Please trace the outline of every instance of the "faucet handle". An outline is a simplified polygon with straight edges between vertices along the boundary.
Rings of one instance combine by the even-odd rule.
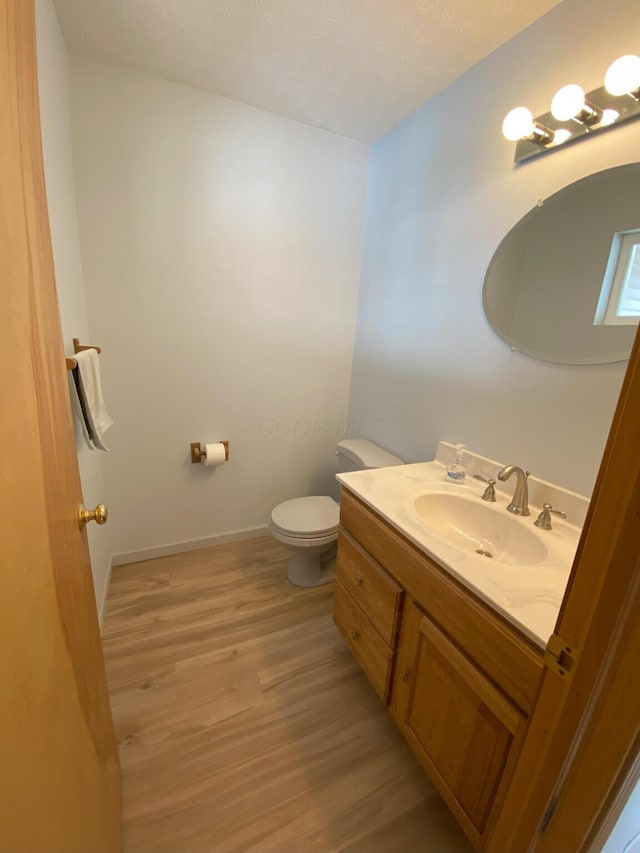
[[[496,501],[495,491],[495,487],[496,481],[493,479],[488,479],[483,476],[479,474],[474,474],[474,478],[480,481],[487,483],[488,485],[483,494],[482,499],[486,501],[492,502]]]
[[[534,523],[538,527],[545,530],[552,530],[551,519],[551,514],[557,515],[563,518],[567,517],[565,512],[554,509],[551,504],[545,503],[542,510]]]

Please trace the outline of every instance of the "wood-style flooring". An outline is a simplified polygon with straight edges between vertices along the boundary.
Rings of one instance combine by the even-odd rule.
[[[169,853],[387,853],[467,853],[472,850],[347,649],[331,620],[332,583],[309,591],[292,586],[286,578],[287,551],[270,538],[260,538],[114,568],[103,628],[105,655],[122,768],[125,847],[127,853],[158,851]]]

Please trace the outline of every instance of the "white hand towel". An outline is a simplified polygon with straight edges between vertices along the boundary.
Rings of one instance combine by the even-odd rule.
[[[105,407],[102,393],[98,355],[96,349],[87,349],[75,354],[74,357],[77,362],[79,393],[81,401],[86,416],[89,433],[94,444],[100,449],[108,451],[107,447],[103,444],[102,439],[103,434],[113,423]]]
[[[81,404],[76,383],[76,380],[77,370],[68,371],[68,380],[72,410],[81,426],[82,434],[87,446],[92,450],[96,449],[91,439],[89,432],[89,428]]]

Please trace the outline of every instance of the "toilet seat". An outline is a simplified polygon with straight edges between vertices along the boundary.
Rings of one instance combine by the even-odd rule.
[[[327,496],[308,496],[285,501],[274,508],[271,515],[271,527],[287,538],[299,540],[329,540],[337,534],[339,523],[339,503]]]
[[[291,554],[288,565],[287,574],[289,581],[297,586],[304,587],[318,586],[335,580],[335,557],[339,526],[339,503],[327,496],[311,496],[288,500],[276,506],[272,512],[269,526],[273,537],[289,548]]]
[[[315,553],[320,551],[325,551],[337,541],[338,535],[338,529],[324,536],[316,537],[303,537],[287,534],[270,524],[270,533],[274,538],[283,544],[301,553],[306,551]]]
[[[340,510],[338,502],[327,496],[310,496],[288,500],[273,508],[268,526],[273,537],[287,547],[290,552],[287,575],[290,582],[299,587],[315,587],[335,580],[336,557],[339,534],[339,518]],[[339,471],[363,470],[404,464],[402,460],[367,439],[361,438],[348,438],[337,442],[336,453],[340,460]]]

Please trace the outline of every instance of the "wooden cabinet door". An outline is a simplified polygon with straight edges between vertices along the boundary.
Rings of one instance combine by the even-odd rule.
[[[1,485],[0,490],[0,766],[0,850],[4,853],[114,853],[121,848],[119,766],[108,697],[86,536],[77,523],[81,492],[57,305],[42,162],[36,76],[34,7],[32,0],[6,0],[0,15],[0,282],[2,297],[0,312],[0,385],[3,393],[0,420]]]
[[[482,847],[492,824],[492,810],[497,807],[516,756],[518,743],[524,733],[526,719],[457,646],[413,602],[405,610],[393,698],[392,712],[407,740],[476,847]]]

